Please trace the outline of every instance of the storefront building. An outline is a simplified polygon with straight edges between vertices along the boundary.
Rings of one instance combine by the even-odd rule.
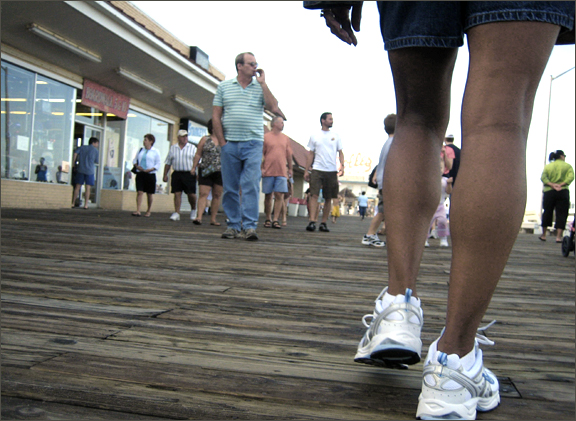
[[[2,207],[39,208],[45,209],[70,207],[72,195],[72,159],[74,150],[94,137],[100,140],[96,184],[92,191],[89,206],[121,210],[134,209],[136,195],[133,175],[130,171],[133,158],[140,148],[145,134],[152,133],[156,138],[155,146],[164,158],[180,127],[189,130],[189,142],[197,143],[207,132],[206,125],[211,116],[213,95],[224,75],[210,65],[207,55],[199,49],[183,44],[128,2],[30,2],[2,1],[1,88],[2,105],[1,124],[1,193]],[[155,211],[171,211],[173,204],[168,184],[162,181],[163,168],[157,174],[157,194],[154,205]],[[48,167],[39,178],[36,170],[41,162]]]

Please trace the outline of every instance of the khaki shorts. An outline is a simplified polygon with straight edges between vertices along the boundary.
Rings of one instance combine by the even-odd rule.
[[[338,197],[338,179],[337,172],[328,172],[316,170],[312,170],[310,176],[310,191],[311,195],[319,196],[320,190],[322,188],[322,195],[325,200],[329,200]]]

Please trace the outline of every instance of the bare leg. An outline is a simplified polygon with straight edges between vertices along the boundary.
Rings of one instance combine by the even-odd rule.
[[[318,196],[316,195],[311,195],[309,199],[309,221],[312,222],[316,222],[318,217],[318,208],[319,210]]]
[[[91,188],[91,186],[87,184],[85,186],[85,196],[84,209],[88,209],[88,204],[90,196]]]
[[[332,206],[332,202],[331,199],[325,199],[323,211],[322,216],[322,223],[326,223],[331,213]]]
[[[404,48],[388,52],[393,75],[397,101],[397,122],[395,135],[386,164],[383,190],[384,214],[387,224],[387,239],[389,270],[389,293],[393,295],[404,294],[406,288],[412,289],[416,297],[416,281],[429,225],[440,198],[440,177],[441,173],[439,159],[449,117],[451,79],[457,53],[457,49],[433,48]]]
[[[181,191],[179,192],[175,192],[174,195],[174,208],[176,213],[180,213],[182,196],[182,192]]]
[[[265,208],[264,212],[267,220],[272,220],[272,201],[273,193],[270,193],[265,195]]]
[[[81,186],[80,184],[76,184],[74,188],[74,193],[72,201],[72,206],[75,206],[76,199],[79,197]]]
[[[196,209],[196,205],[197,199],[196,194],[192,193],[191,193],[187,195],[188,199],[189,202],[191,206],[191,210],[195,210]]]
[[[215,225],[221,225],[217,222],[216,218],[218,211],[223,190],[223,187],[215,184],[212,188],[212,198],[210,212],[211,219],[211,223]]]
[[[143,191],[139,191],[137,192],[136,201],[137,207],[136,214],[140,214],[141,212],[141,207],[143,195]]]
[[[446,326],[446,330],[438,344],[438,349],[449,354],[453,353],[463,356],[473,349],[475,334],[506,264],[521,224],[526,202],[525,147],[536,90],[559,31],[558,27],[550,24],[533,22],[488,23],[469,30],[470,67],[462,109],[462,132],[463,144],[460,170],[452,197],[451,228],[453,251]]]
[[[556,241],[558,242],[562,241],[563,237],[563,229],[556,229]]]
[[[201,222],[204,211],[206,207],[207,201],[211,188],[210,186],[205,185],[201,185],[200,184],[199,189],[198,210],[196,220]],[[213,203],[214,201],[214,195],[213,197]]]
[[[284,193],[274,192],[274,208],[273,221],[278,221],[282,208],[283,199]]]
[[[380,225],[384,219],[384,215],[380,212],[373,217],[370,224],[369,229],[366,235],[375,235]]]
[[[154,197],[154,194],[147,193],[147,210],[145,216],[150,216],[151,210],[152,205]]]

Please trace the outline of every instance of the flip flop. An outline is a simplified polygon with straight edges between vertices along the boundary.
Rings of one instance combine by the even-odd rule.
[[[141,215],[142,214],[138,213],[135,212],[130,215],[137,217],[141,217]]]
[[[211,221],[210,225],[217,226],[221,226],[221,224],[219,223],[212,223]]]
[[[263,226],[265,227],[263,228],[271,228],[272,226],[271,220],[266,220]]]
[[[538,240],[545,241],[546,241],[546,239],[541,237],[537,237],[540,239]]]
[[[196,219],[195,218],[192,222],[194,223],[192,224],[198,225],[202,225],[202,222]]]
[[[562,240],[556,240],[556,243],[561,243],[564,241]]]
[[[143,216],[149,218],[151,215],[152,214],[148,213]]]

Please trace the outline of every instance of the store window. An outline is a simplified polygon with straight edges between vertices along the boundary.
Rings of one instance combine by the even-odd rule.
[[[156,174],[157,180],[157,186],[156,193],[160,194],[164,193],[168,195],[169,191],[168,185],[162,180],[164,161],[167,156],[170,145],[169,138],[169,124],[165,122],[132,110],[130,110],[127,120],[127,125],[124,160],[123,166],[125,174],[127,169],[132,168],[134,159],[136,155],[143,146],[144,135],[150,133],[154,135],[156,140],[154,146],[159,151],[162,165]],[[135,191],[135,177],[124,179],[124,184],[127,185],[129,190]]]
[[[2,61],[2,148],[1,171],[2,178],[57,183],[67,179],[62,175],[70,172],[71,140],[72,136],[75,89],[69,86]]]

